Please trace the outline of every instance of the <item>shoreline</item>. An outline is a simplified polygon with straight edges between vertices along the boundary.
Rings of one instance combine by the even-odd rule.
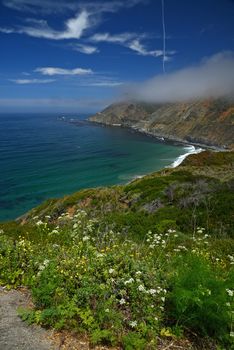
[[[92,121],[88,119],[87,120],[88,123],[103,127],[118,128],[122,128],[130,131],[131,132],[138,133],[142,135],[144,135],[148,137],[154,138],[157,142],[171,144],[177,146],[179,145],[191,147],[190,146],[198,147],[204,149],[211,150],[219,152],[229,151],[230,149],[229,148],[221,147],[221,146],[205,144],[197,142],[193,142],[193,141],[176,138],[171,137],[164,135],[159,134],[155,134],[149,131],[142,129],[135,128],[130,126],[117,125],[111,124],[107,124],[100,122]]]

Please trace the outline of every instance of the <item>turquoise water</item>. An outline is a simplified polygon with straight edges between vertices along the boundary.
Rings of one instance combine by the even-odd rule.
[[[58,115],[44,114],[1,114],[0,122],[0,220],[7,220],[16,218],[31,208],[39,204],[47,198],[58,197],[69,194],[82,188],[125,183],[138,176],[160,169],[172,163],[177,157],[186,152],[184,147],[157,143],[154,139],[119,128],[109,128],[83,123],[76,125],[60,120]],[[68,118],[84,119],[86,116],[79,117],[69,114]]]

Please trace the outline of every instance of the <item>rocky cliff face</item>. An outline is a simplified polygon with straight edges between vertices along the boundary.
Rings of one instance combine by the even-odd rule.
[[[214,100],[210,100],[180,103],[156,104],[151,104],[131,102],[116,103],[111,105],[101,112],[89,118],[90,121],[107,125],[127,127],[161,138],[178,141],[232,149],[234,148],[234,102],[226,99],[218,99]]]

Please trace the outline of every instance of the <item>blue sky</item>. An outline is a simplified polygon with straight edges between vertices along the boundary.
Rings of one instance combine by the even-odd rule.
[[[178,72],[198,66],[204,70],[204,59],[210,71],[210,63],[213,57],[218,57],[219,64],[212,68],[212,76],[218,68],[230,65],[232,70],[234,41],[234,0],[136,0],[91,1],[67,0],[0,0],[0,42],[1,46],[0,63],[0,111],[74,111],[81,112],[98,111],[127,92],[129,86],[144,84],[153,78],[155,83],[146,86],[152,90],[164,83],[165,77],[172,77]],[[163,35],[162,8],[164,2],[165,36]],[[163,70],[163,59],[165,64],[165,74]],[[228,63],[225,61],[228,52]],[[165,52],[163,45],[165,38]],[[194,76],[198,75],[196,70]]]

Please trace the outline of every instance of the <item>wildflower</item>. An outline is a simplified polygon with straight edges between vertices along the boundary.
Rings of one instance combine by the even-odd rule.
[[[49,260],[47,259],[45,259],[43,264],[46,266],[49,264]]]
[[[154,289],[150,289],[149,292],[149,294],[153,295],[156,294],[156,290]]]
[[[144,290],[145,292],[145,287],[143,285],[139,285],[138,288],[138,290],[143,292]]]
[[[231,297],[233,297],[234,293],[234,291],[229,289],[226,289],[227,294]]]
[[[131,321],[130,320],[129,325],[134,328],[135,327],[137,326],[137,321]]]
[[[43,222],[40,220],[36,222],[36,225],[39,226],[43,225]]]
[[[59,245],[57,244],[53,244],[53,248],[55,249],[59,248]]]
[[[123,298],[121,298],[120,302],[119,300],[120,305],[122,305],[126,303],[125,299]]]
[[[75,229],[79,226],[78,225],[76,222],[73,226],[73,229]]]
[[[199,230],[198,228],[197,233],[202,234],[203,232],[200,228]]]
[[[171,233],[175,233],[177,231],[173,229],[168,229],[168,231],[166,232]]]
[[[131,283],[135,281],[133,280],[135,279],[131,278],[130,279],[125,281],[124,284],[126,285]]]
[[[84,236],[83,239],[84,242],[89,240],[91,238],[88,236]]]
[[[141,275],[143,273],[141,271],[137,271],[136,274],[137,275]]]
[[[108,312],[110,311],[108,307],[106,310],[105,308],[105,312],[108,313],[110,313]]]
[[[55,229],[51,231],[51,233],[58,234],[60,232],[56,229]]]
[[[116,271],[114,269],[110,268],[109,271],[110,274],[114,273]]]

